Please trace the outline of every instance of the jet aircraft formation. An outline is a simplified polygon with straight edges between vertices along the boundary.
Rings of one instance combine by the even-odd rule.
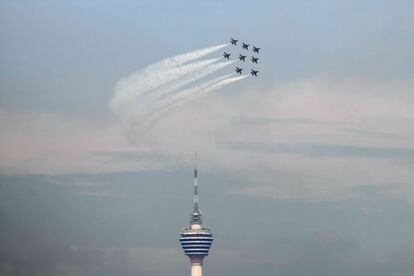
[[[254,64],[258,64],[259,58],[252,55],[250,61]],[[242,46],[241,44],[243,50],[249,51],[249,46],[251,45],[244,42],[242,42]],[[242,62],[246,62],[245,58],[248,56],[246,55],[239,54],[239,55],[238,59]],[[254,46],[252,46],[252,49],[253,53],[259,54],[259,52],[261,48]],[[233,45],[236,46],[239,44],[236,43],[240,40],[238,40],[231,38],[230,42],[232,46]],[[257,70],[251,69],[250,72],[251,75],[257,77],[257,75],[259,71]],[[230,60],[231,53],[228,53],[224,52],[223,57],[226,59]],[[243,68],[236,67],[236,70],[235,68],[236,73],[241,75],[242,73]]]

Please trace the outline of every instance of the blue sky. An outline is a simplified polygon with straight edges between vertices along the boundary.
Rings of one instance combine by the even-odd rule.
[[[413,1],[300,0],[286,1],[0,1],[0,222],[0,274],[25,275],[29,271],[38,275],[180,275],[187,273],[188,263],[178,248],[177,233],[187,223],[187,214],[191,207],[191,172],[194,150],[199,153],[201,204],[207,224],[212,227],[216,240],[206,264],[206,274],[227,274],[236,267],[236,274],[314,275],[412,275],[414,271],[413,205],[414,201],[414,53]],[[165,58],[227,42],[231,36],[262,47],[258,78],[249,77],[170,110],[145,130],[130,122],[126,124],[109,108],[120,81]],[[225,50],[237,55],[239,50],[229,46]],[[140,98],[138,113],[147,108]],[[225,75],[234,68],[228,67],[217,73]],[[222,57],[219,50],[208,58]]]

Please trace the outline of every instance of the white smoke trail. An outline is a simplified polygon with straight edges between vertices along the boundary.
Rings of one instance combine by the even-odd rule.
[[[133,73],[128,77],[120,80],[116,85],[115,94],[111,102],[111,107],[117,104],[117,102],[134,95],[133,90],[137,87],[145,91],[154,88],[161,82],[165,81],[161,75],[161,80],[158,73],[163,72],[168,69],[175,68],[191,61],[201,58],[229,45],[227,43],[219,45],[197,50],[165,59],[157,63],[148,66],[142,70]],[[200,66],[206,62],[212,62],[212,60],[209,61],[201,62]]]
[[[219,77],[198,86],[184,90],[172,98],[156,103],[157,111],[151,114],[151,116],[143,121],[141,124],[143,128],[148,128],[152,125],[167,113],[181,105],[193,100],[195,100],[207,95],[209,93],[216,90],[221,88],[226,85],[243,79],[249,76],[230,77],[234,75],[233,73],[227,75]]]
[[[199,93],[212,86],[216,83],[228,78],[230,78],[235,73],[231,73],[223,76],[221,76],[206,82],[194,87],[189,88],[181,91],[170,97],[156,102],[154,105],[155,108],[160,109],[185,99],[189,97],[193,94],[195,93]]]
[[[232,61],[220,62],[220,63],[209,65],[184,76],[180,79],[176,80],[178,81],[168,84],[164,92],[161,88],[158,92],[157,90],[157,94],[156,99],[164,98],[169,95],[177,93],[177,90],[182,87],[190,83],[196,82],[198,80],[217,71],[226,67],[230,65],[235,62],[234,60]]]
[[[230,61],[211,64],[213,61],[217,61],[217,59],[211,59],[211,60],[200,62],[196,62],[181,66],[177,68],[168,69],[167,71],[173,71],[176,76],[173,80],[169,79],[165,84],[148,91],[142,91],[137,87],[135,87],[135,95],[124,98],[122,102],[118,102],[113,106],[112,111],[119,116],[122,122],[126,123],[132,119],[144,116],[152,112],[153,105],[159,98],[167,98],[178,91],[178,89],[188,84],[198,80],[233,63],[235,61]],[[165,76],[169,74],[168,72],[164,74],[160,73]]]
[[[230,78],[233,74],[222,76],[197,85],[196,82],[205,77],[235,62],[235,61],[218,62],[219,58],[210,59],[199,61],[196,60],[214,52],[228,45],[228,43],[216,46],[210,47],[171,57],[146,67],[117,82],[114,95],[111,99],[109,104],[111,109],[121,120],[126,128],[132,130],[135,126],[139,126],[144,122],[151,121],[151,118],[157,118],[161,116],[169,110],[190,100],[198,98],[209,92],[241,78]],[[189,88],[182,90],[187,85]]]
[[[243,79],[249,76],[244,76],[234,77],[230,78],[234,73],[221,77],[217,78],[210,82],[204,84],[197,87],[191,88],[177,95],[177,97],[172,98],[165,102],[160,104],[160,107],[163,109],[167,107],[170,108],[174,108],[187,102],[198,99],[205,96],[209,93],[216,90],[221,88],[226,85]]]
[[[202,61],[196,62],[180,66],[168,68],[160,69],[149,74],[141,71],[134,73],[128,77],[119,81],[115,87],[115,94],[110,103],[111,108],[115,109],[122,106],[124,103],[128,103],[132,99],[140,95],[148,92],[156,88],[190,73],[199,70],[219,60],[218,58]]]
[[[183,102],[179,103],[181,104],[184,104],[185,102],[198,99],[205,96],[209,93],[213,91],[217,90],[231,83],[239,81],[248,77],[246,74],[245,76],[241,76],[225,79],[219,82],[215,83],[214,84],[203,91],[201,91],[198,93],[194,93]]]
[[[149,66],[145,69],[151,71],[161,69],[178,66],[186,63],[200,58],[210,54],[229,45],[228,43],[224,44],[201,49],[193,51],[188,53],[182,54],[168,58],[165,59],[155,64]]]

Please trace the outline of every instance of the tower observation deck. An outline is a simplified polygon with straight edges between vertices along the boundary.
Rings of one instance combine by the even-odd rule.
[[[203,258],[208,255],[211,245],[213,241],[213,236],[208,227],[202,227],[202,214],[199,208],[198,203],[198,185],[197,168],[195,168],[194,173],[194,203],[193,210],[190,216],[190,227],[184,228],[180,236],[179,240],[184,251],[185,255],[187,255],[191,262],[191,276],[202,276],[202,270]]]

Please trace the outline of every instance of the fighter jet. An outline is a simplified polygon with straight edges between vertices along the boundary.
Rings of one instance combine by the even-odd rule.
[[[239,60],[241,61],[245,61],[245,58],[248,56],[244,56],[240,54],[239,54]]]
[[[248,50],[249,44],[247,44],[243,42],[242,44],[242,48]]]
[[[252,56],[251,59],[252,62],[257,64],[259,59],[260,58],[256,58]]]
[[[229,54],[225,52],[224,52],[223,56],[225,59],[229,59],[231,54]]]
[[[256,48],[258,47],[253,46],[253,52],[259,53],[259,50],[262,48]]]
[[[230,40],[231,44],[236,45],[237,45],[238,40],[236,40],[232,38],[231,37],[231,42]]]
[[[256,76],[257,78],[257,73],[260,71],[256,71],[252,69],[251,68],[251,72],[250,72],[252,76]]]
[[[235,70],[237,74],[242,74],[242,72],[243,68],[239,68],[237,66]]]

